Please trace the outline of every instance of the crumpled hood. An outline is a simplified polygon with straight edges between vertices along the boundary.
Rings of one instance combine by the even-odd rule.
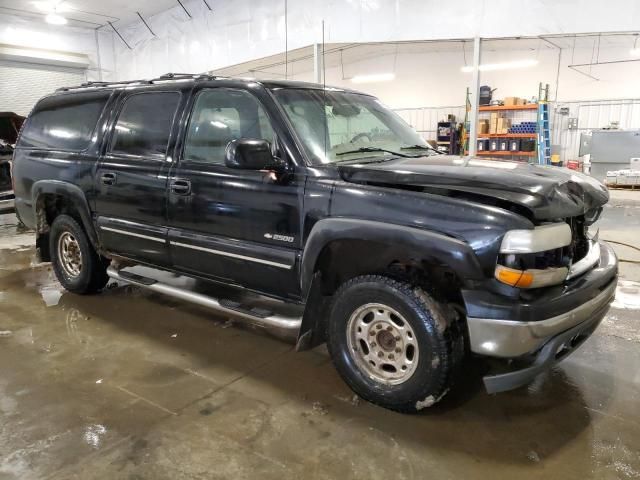
[[[404,158],[378,163],[354,165],[340,165],[339,169],[343,179],[348,182],[382,185],[387,187],[400,186],[422,187],[429,188],[430,193],[441,191],[444,196],[449,191],[465,192],[498,199],[516,204],[529,209],[536,219],[562,218],[581,215],[592,209],[604,205],[609,199],[608,190],[601,183],[586,175],[568,169],[551,166],[530,165],[525,163],[477,158],[466,158],[444,155],[414,158]]]

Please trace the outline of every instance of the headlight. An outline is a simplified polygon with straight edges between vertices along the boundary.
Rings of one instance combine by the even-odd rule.
[[[570,226],[566,223],[559,223],[539,226],[531,230],[512,230],[507,232],[503,239],[500,250],[501,253],[530,253],[541,252],[567,246],[571,243],[572,238]]]
[[[495,278],[501,282],[517,288],[535,288],[562,283],[567,278],[569,261],[565,254],[565,248],[572,243],[571,227],[566,223],[558,223],[539,226],[531,230],[511,230],[506,233],[501,244],[499,260],[495,270]]]

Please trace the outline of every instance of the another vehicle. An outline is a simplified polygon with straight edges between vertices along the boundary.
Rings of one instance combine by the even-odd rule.
[[[12,112],[0,112],[0,214],[13,212],[14,208],[14,195],[11,178],[11,161],[13,153],[13,145],[14,145],[23,122],[25,118]]]
[[[416,132],[373,97],[357,92],[300,82],[243,80],[199,75],[167,75],[157,79],[115,84],[93,83],[62,90],[39,101],[25,124],[14,154],[14,177],[17,212],[23,222],[36,230],[39,255],[51,263],[64,288],[82,295],[99,291],[113,278],[294,334],[300,351],[326,342],[336,368],[349,386],[365,399],[396,411],[414,412],[436,403],[450,390],[464,357],[475,355],[500,360],[505,369],[484,378],[489,393],[521,387],[579,346],[598,326],[615,294],[618,262],[611,247],[587,234],[608,200],[608,190],[594,179],[565,169],[436,154]],[[130,265],[143,265],[193,278],[237,286],[300,308],[302,315],[285,315],[167,283],[150,273],[131,272]]]

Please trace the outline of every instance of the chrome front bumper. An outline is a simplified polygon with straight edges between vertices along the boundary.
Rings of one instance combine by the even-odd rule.
[[[478,318],[467,318],[471,350],[475,353],[494,357],[509,358],[518,357],[537,350],[551,338],[584,322],[591,319],[600,312],[606,313],[605,308],[613,301],[617,282],[614,281],[596,297],[572,310],[563,313],[554,317],[538,321],[527,322]]]

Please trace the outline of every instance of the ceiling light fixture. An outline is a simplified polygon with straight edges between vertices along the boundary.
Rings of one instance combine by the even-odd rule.
[[[44,12],[49,13],[61,13],[66,12],[70,10],[66,2],[60,1],[35,1],[31,3],[38,9]]]
[[[370,83],[379,82],[390,81],[395,79],[395,73],[380,73],[382,74],[358,75],[351,78],[352,83]]]
[[[67,19],[64,17],[58,14],[54,13],[49,13],[51,14],[46,15],[45,20],[47,23],[55,25],[63,25],[67,23]]]
[[[32,2],[36,8],[48,14],[45,17],[45,22],[56,25],[63,25],[67,23],[67,19],[63,16],[59,14],[69,10],[64,2],[58,1],[35,1],[37,2]]]
[[[533,67],[539,63],[539,61],[534,59],[528,59],[526,60],[521,60],[509,62],[490,64],[483,64],[479,66],[479,71],[489,71],[502,70]],[[473,66],[465,66],[461,68],[461,71],[466,73],[473,72],[474,68]]]

